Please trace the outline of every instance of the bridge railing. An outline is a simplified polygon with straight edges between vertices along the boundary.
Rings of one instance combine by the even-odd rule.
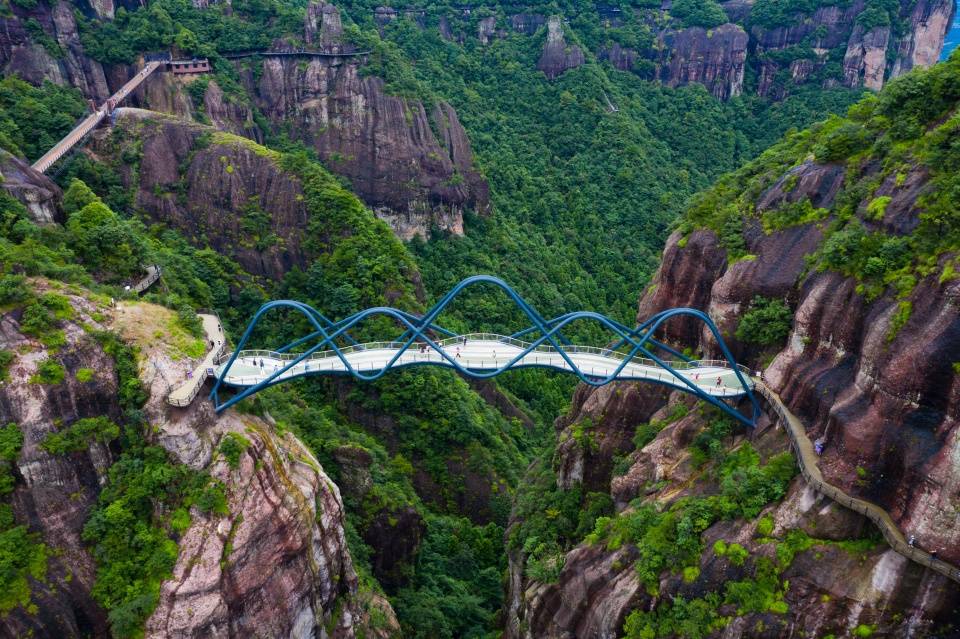
[[[494,342],[516,347],[522,350],[530,348],[532,344],[515,338],[491,333],[474,333],[443,339],[436,343],[447,351],[451,347],[462,346],[470,342]],[[571,345],[564,347],[562,352],[569,354],[592,354],[619,360],[625,360],[628,354],[613,349],[589,346]],[[710,367],[721,368],[732,368],[727,360],[711,360],[671,360],[667,363],[676,370],[691,370]],[[357,352],[386,349],[397,350],[406,346],[406,341],[390,341],[388,342],[372,342],[347,346],[340,348],[340,353],[347,355]],[[289,361],[299,357],[301,353],[280,353],[268,350],[254,349],[241,351],[241,357],[267,357],[284,361]],[[560,355],[561,351],[551,345],[542,344],[530,350],[530,354]],[[326,359],[337,355],[332,349],[313,353],[308,359],[309,361]],[[633,357],[630,361],[635,365],[659,367],[658,363],[649,358]],[[750,370],[746,367],[737,363],[737,370],[749,376]],[[413,350],[419,347],[415,341],[409,348]]]

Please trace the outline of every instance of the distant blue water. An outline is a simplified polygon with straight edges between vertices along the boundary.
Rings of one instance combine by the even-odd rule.
[[[941,59],[946,59],[952,51],[960,45],[960,0],[958,0],[958,12],[951,30],[947,33]]]

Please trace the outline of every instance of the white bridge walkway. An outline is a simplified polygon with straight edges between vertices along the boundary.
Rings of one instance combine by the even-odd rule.
[[[505,366],[528,348],[530,344],[508,337],[490,334],[473,334],[463,337],[450,338],[439,342],[444,352],[462,366],[475,372],[489,372]],[[253,386],[267,379],[300,355],[260,350],[246,350],[241,352],[229,371],[224,375],[226,355],[214,372],[226,384],[239,387]],[[735,372],[724,359],[690,362],[668,362],[679,373],[706,393],[718,397],[735,397],[745,393]],[[564,351],[583,374],[602,379],[614,374],[625,358],[624,354],[607,349],[579,346],[564,346]],[[386,343],[381,342],[344,347],[341,351],[354,370],[364,373],[375,373],[386,367],[402,348],[404,342]],[[273,380],[280,381],[311,374],[345,372],[348,368],[334,351],[316,352]],[[615,379],[657,381],[683,387],[684,383],[650,360],[635,357],[622,369]],[[571,367],[552,346],[541,346],[513,364],[510,368],[539,366],[571,371]],[[425,345],[423,349],[414,343],[389,368],[431,363],[452,368],[449,362],[436,350]],[[740,367],[743,377],[752,388],[748,370]]]

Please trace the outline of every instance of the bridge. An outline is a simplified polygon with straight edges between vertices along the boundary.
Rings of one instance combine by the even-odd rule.
[[[33,164],[33,168],[41,173],[45,172],[80,142],[108,116],[117,105],[121,102],[155,71],[160,67],[164,67],[169,63],[165,60],[156,60],[147,63],[140,71],[109,98],[94,112],[85,118],[59,142]]]
[[[210,396],[218,412],[271,385],[309,375],[348,375],[362,381],[374,381],[393,369],[427,365],[447,367],[469,377],[485,379],[519,368],[544,367],[571,373],[587,384],[598,386],[614,381],[640,380],[672,387],[695,395],[752,428],[759,412],[748,370],[735,362],[712,319],[697,309],[673,309],[661,312],[632,329],[599,313],[579,311],[546,320],[501,279],[477,275],[461,282],[422,317],[390,307],[370,308],[334,323],[306,304],[288,300],[270,302],[261,307],[250,322],[235,351],[218,362],[214,374],[216,381]],[[511,335],[484,333],[458,335],[436,323],[437,318],[465,288],[488,284],[500,289],[531,322],[531,326]],[[691,316],[703,322],[715,337],[724,358],[716,360],[695,360],[653,338],[658,328],[671,317]],[[313,330],[293,342],[271,349],[244,349],[260,319],[269,313],[288,309],[302,315]],[[562,330],[578,320],[598,323],[613,335],[615,341],[604,347],[574,345],[564,335]],[[387,317],[402,329],[400,334],[390,341],[358,343],[348,331],[375,317]],[[745,415],[730,403],[746,396],[752,405],[752,415]],[[221,402],[220,391],[224,385],[239,390],[235,395]]]

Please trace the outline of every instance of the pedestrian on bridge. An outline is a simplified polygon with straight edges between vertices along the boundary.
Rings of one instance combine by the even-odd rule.
[[[460,359],[461,357],[460,349],[458,346],[456,349],[456,353],[455,355],[456,359]]]

